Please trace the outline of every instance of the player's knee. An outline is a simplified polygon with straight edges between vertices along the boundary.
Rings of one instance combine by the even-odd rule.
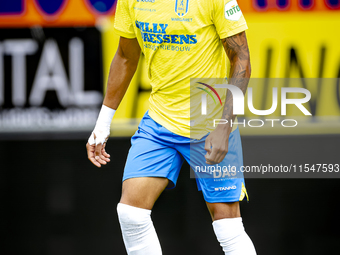
[[[213,228],[216,235],[218,241],[219,241],[222,248],[226,255],[236,254],[253,255],[257,255],[253,244],[251,240],[245,231],[241,217],[236,218],[218,220],[213,222]]]
[[[133,226],[142,225],[151,221],[151,216],[150,218],[151,211],[146,209],[139,208],[124,204],[120,203],[117,206],[117,212],[119,220],[120,223],[126,226],[130,226],[133,227]]]
[[[117,209],[118,215],[123,237],[126,248],[129,255],[135,254],[162,255],[162,253],[158,238],[151,219],[151,210],[136,207],[121,203],[118,203]]]

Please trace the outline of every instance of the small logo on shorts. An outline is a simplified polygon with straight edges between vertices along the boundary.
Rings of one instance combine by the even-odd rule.
[[[232,190],[236,189],[236,187],[234,184],[233,186],[223,187],[219,187],[215,188],[215,191],[219,191]]]

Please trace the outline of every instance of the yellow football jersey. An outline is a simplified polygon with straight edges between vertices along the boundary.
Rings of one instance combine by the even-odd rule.
[[[247,29],[246,22],[236,0],[118,0],[114,25],[114,29],[117,34],[126,38],[137,38],[146,60],[152,91],[149,99],[150,103],[149,114],[155,121],[174,133],[190,138],[190,78],[219,78],[227,76],[227,57],[224,51],[221,39],[234,35]],[[192,138],[202,138],[203,134],[191,135]]]

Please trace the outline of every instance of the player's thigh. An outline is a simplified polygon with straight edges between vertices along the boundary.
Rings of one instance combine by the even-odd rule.
[[[159,196],[166,187],[171,188],[175,186],[183,160],[180,154],[172,147],[172,143],[163,140],[155,135],[150,134],[145,130],[140,128],[131,139],[132,145],[129,152],[125,166],[123,177],[123,186],[121,202],[133,206],[147,209],[151,209]]]
[[[140,177],[128,179],[123,182],[122,193],[120,203],[121,203],[137,207],[151,210],[155,202],[163,191],[167,186],[169,182],[168,178],[156,177]]]
[[[232,218],[241,217],[240,210],[239,202],[213,203],[206,202],[206,204],[210,213],[211,217],[213,221],[216,220],[227,218]]]

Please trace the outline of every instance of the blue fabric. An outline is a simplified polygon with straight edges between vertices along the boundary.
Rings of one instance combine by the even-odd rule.
[[[220,163],[214,166],[209,165],[205,163],[205,156],[206,152],[204,148],[206,136],[199,140],[187,138],[173,133],[154,121],[147,112],[140,123],[138,129],[131,139],[131,147],[128,155],[123,177],[123,181],[130,178],[143,177],[161,177],[168,178],[170,182],[168,188],[174,188],[176,184],[182,164],[186,160],[190,165],[197,183],[198,189],[202,191],[206,201],[211,203],[222,202],[230,202],[239,201],[242,190],[242,185],[245,186],[243,175],[240,171],[226,171],[228,166],[239,170],[243,163],[241,140],[238,128],[230,134],[228,152],[224,160]]]

